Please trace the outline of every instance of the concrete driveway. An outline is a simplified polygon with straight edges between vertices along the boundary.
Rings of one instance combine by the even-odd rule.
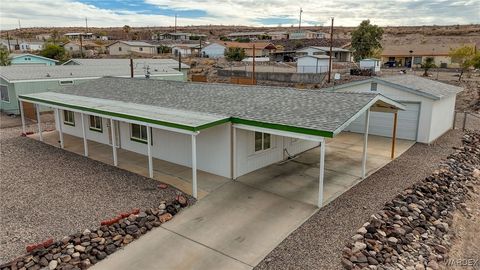
[[[187,209],[179,214],[171,221],[152,231],[94,266],[93,269],[218,269],[251,269],[256,265],[287,236],[318,210],[314,205],[291,200],[241,183],[232,181],[225,184],[205,197],[192,207]]]

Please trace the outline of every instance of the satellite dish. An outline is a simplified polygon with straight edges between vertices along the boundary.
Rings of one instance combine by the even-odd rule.
[[[341,73],[335,73],[334,76],[335,81],[336,80],[340,80],[341,75],[339,74]]]

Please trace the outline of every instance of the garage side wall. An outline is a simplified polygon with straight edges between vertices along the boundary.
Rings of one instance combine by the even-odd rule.
[[[453,95],[452,96],[444,98],[435,102],[433,106],[432,115],[431,125],[430,130],[431,130],[428,142],[430,143],[437,139],[440,136],[453,127],[454,116],[454,112],[456,97],[457,96]]]

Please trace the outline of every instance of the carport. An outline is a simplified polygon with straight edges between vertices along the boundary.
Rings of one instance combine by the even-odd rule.
[[[112,78],[106,78],[75,86],[69,89],[19,96],[21,102],[28,102],[53,108],[56,113],[57,129],[60,140],[60,147],[64,147],[65,114],[62,121],[62,112],[73,112],[80,120],[80,128],[69,135],[82,138],[84,155],[90,156],[86,124],[91,116],[101,117],[102,123],[108,122],[110,127],[114,127],[116,123],[145,126],[147,131],[140,154],[144,151],[147,160],[148,176],[153,178],[154,172],[153,158],[158,152],[158,145],[178,144],[181,148],[185,143],[189,144],[187,167],[191,167],[191,194],[198,199],[197,170],[203,170],[210,172],[223,169],[221,162],[227,162],[231,179],[236,179],[249,171],[240,167],[237,153],[246,145],[240,145],[237,136],[239,131],[257,132],[281,138],[293,138],[317,143],[320,147],[317,156],[319,162],[317,206],[322,207],[324,200],[324,188],[326,140],[337,135],[361,115],[365,115],[365,125],[361,155],[361,179],[367,175],[368,128],[370,112],[392,113],[396,116],[397,110],[403,110],[404,106],[381,95],[375,94],[367,94],[339,93],[253,86],[245,86],[214,84],[201,84],[167,81],[139,80]],[[116,143],[117,133],[116,128],[110,128],[110,133],[113,164],[118,165],[118,147],[124,148]],[[167,132],[172,136],[162,140],[151,140],[159,132]],[[174,147],[165,158],[156,156],[160,159],[166,159],[182,150]],[[40,119],[38,117],[38,139],[43,140]],[[392,148],[392,153],[396,142],[394,134]],[[138,96],[132,100],[131,94],[135,92]],[[213,153],[221,147],[223,152]],[[179,137],[190,139],[178,141]]]

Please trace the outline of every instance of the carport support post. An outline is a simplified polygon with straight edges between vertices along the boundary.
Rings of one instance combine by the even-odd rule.
[[[318,193],[319,191],[318,198],[318,207],[321,208],[323,204],[324,183],[324,171],[325,165],[324,167],[325,155],[325,139],[322,139],[320,142],[320,154],[319,173],[319,188]]]
[[[364,137],[363,153],[362,164],[362,179],[364,179],[366,175],[366,167],[367,155],[368,139],[369,121],[370,113],[370,109],[368,109],[365,113],[365,118]]]
[[[40,108],[39,104],[36,104],[36,111],[37,121],[39,136],[39,140],[42,141],[43,141],[42,130],[40,116]]]
[[[235,180],[237,176],[237,165],[236,167],[237,161],[236,155],[237,153],[237,137],[236,135],[237,131],[234,125],[232,128],[232,179]]]
[[[197,199],[197,169],[196,150],[196,135],[191,135],[191,137],[192,143],[191,141],[192,147],[192,196]]]
[[[115,129],[114,125],[114,121],[111,117],[110,119],[111,133],[112,140],[112,144],[113,158],[114,166],[118,166],[117,152],[116,145]]]
[[[84,115],[85,114],[81,113],[82,130],[83,137],[84,149],[84,156],[88,156],[88,144],[86,134],[86,129]]]
[[[26,135],[26,134],[25,117],[23,107],[23,101],[19,101],[20,109],[21,118],[22,126],[22,134]]]
[[[391,155],[391,159],[394,159],[395,155],[395,151],[396,137],[397,124],[398,112],[395,112],[394,115],[393,131],[392,138],[392,144]]]
[[[59,133],[60,145],[63,150],[64,146],[64,142],[62,126],[61,116],[58,108],[55,108],[56,117],[58,122],[57,125],[58,131]]]
[[[151,136],[152,128],[148,126],[147,127],[147,147],[148,161],[149,177],[152,178],[153,178],[153,163],[151,147],[152,147],[152,140]]]

